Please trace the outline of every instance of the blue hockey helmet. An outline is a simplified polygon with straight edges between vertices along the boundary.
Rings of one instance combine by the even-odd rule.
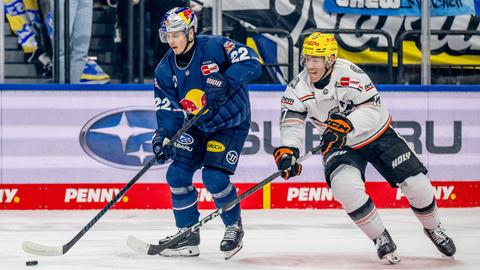
[[[171,32],[179,31],[183,31],[187,35],[190,28],[194,28],[195,32],[198,24],[197,17],[191,9],[187,7],[175,7],[168,11],[163,17],[161,21],[161,25],[159,31],[160,40],[164,43],[167,43],[166,33]]]

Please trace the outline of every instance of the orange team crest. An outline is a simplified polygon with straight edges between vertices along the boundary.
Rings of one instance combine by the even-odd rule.
[[[181,108],[190,114],[192,114],[196,115],[206,104],[206,96],[205,96],[203,91],[199,89],[191,89],[180,102],[180,106],[183,107]]]
[[[179,13],[178,12],[178,16],[179,16],[184,20],[187,25],[190,23],[192,16],[192,11],[189,9],[187,9],[183,11]]]

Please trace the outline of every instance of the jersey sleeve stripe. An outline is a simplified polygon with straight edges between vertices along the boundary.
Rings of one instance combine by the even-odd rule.
[[[288,118],[290,119],[286,119],[281,122],[281,125],[292,124],[299,124],[304,125],[305,123],[305,121],[300,119]]]

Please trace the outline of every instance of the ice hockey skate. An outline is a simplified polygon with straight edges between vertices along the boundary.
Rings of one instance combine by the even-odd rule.
[[[377,250],[377,254],[380,259],[387,262],[391,264],[395,264],[400,262],[400,258],[396,252],[396,246],[387,230],[385,229],[383,233],[380,236],[373,240],[376,246]]]
[[[428,229],[424,228],[424,232],[435,245],[440,252],[445,256],[451,259],[454,259],[454,255],[456,251],[456,247],[452,239],[446,235],[445,229],[443,228],[439,225],[439,226],[433,229]]]
[[[200,234],[198,230],[197,230],[187,235],[187,237],[181,240],[177,243],[162,251],[159,255],[166,257],[192,257],[199,256],[200,252],[199,250],[200,238]],[[179,234],[183,232],[189,228],[180,228],[176,235],[169,236],[159,241],[159,244],[163,244],[169,241]]]
[[[242,223],[240,218],[235,224],[226,226],[225,231],[224,237],[220,245],[220,251],[224,252],[224,256],[225,260],[228,260],[241,250],[243,246],[243,242],[242,241],[244,234]]]

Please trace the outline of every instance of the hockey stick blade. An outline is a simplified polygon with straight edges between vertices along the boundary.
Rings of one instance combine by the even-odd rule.
[[[127,240],[127,245],[133,250],[142,254],[149,255],[158,255],[164,250],[173,245],[177,243],[190,234],[198,229],[206,223],[212,220],[244,199],[275,179],[281,175],[282,171],[277,171],[248,190],[239,196],[222,207],[217,209],[213,212],[192,226],[188,229],[177,235],[165,243],[163,244],[152,244],[143,241],[139,239],[134,236],[130,236]],[[302,162],[316,153],[321,149],[321,144],[309,151],[309,152],[298,159],[298,162]]]
[[[63,251],[63,247],[61,246],[49,246],[43,245],[28,241],[25,241],[22,246],[23,250],[28,253],[35,255],[46,256],[59,256],[64,254]]]
[[[68,252],[96,223],[134,184],[156,163],[156,159],[152,159],[123,187],[107,205],[78,232],[72,239],[62,246],[47,246],[27,241],[23,242],[23,250],[30,254],[46,256],[57,256],[62,255]],[[196,122],[207,109],[207,107],[203,107],[194,117],[187,121],[183,127],[173,136],[168,144],[172,145],[178,139]]]

